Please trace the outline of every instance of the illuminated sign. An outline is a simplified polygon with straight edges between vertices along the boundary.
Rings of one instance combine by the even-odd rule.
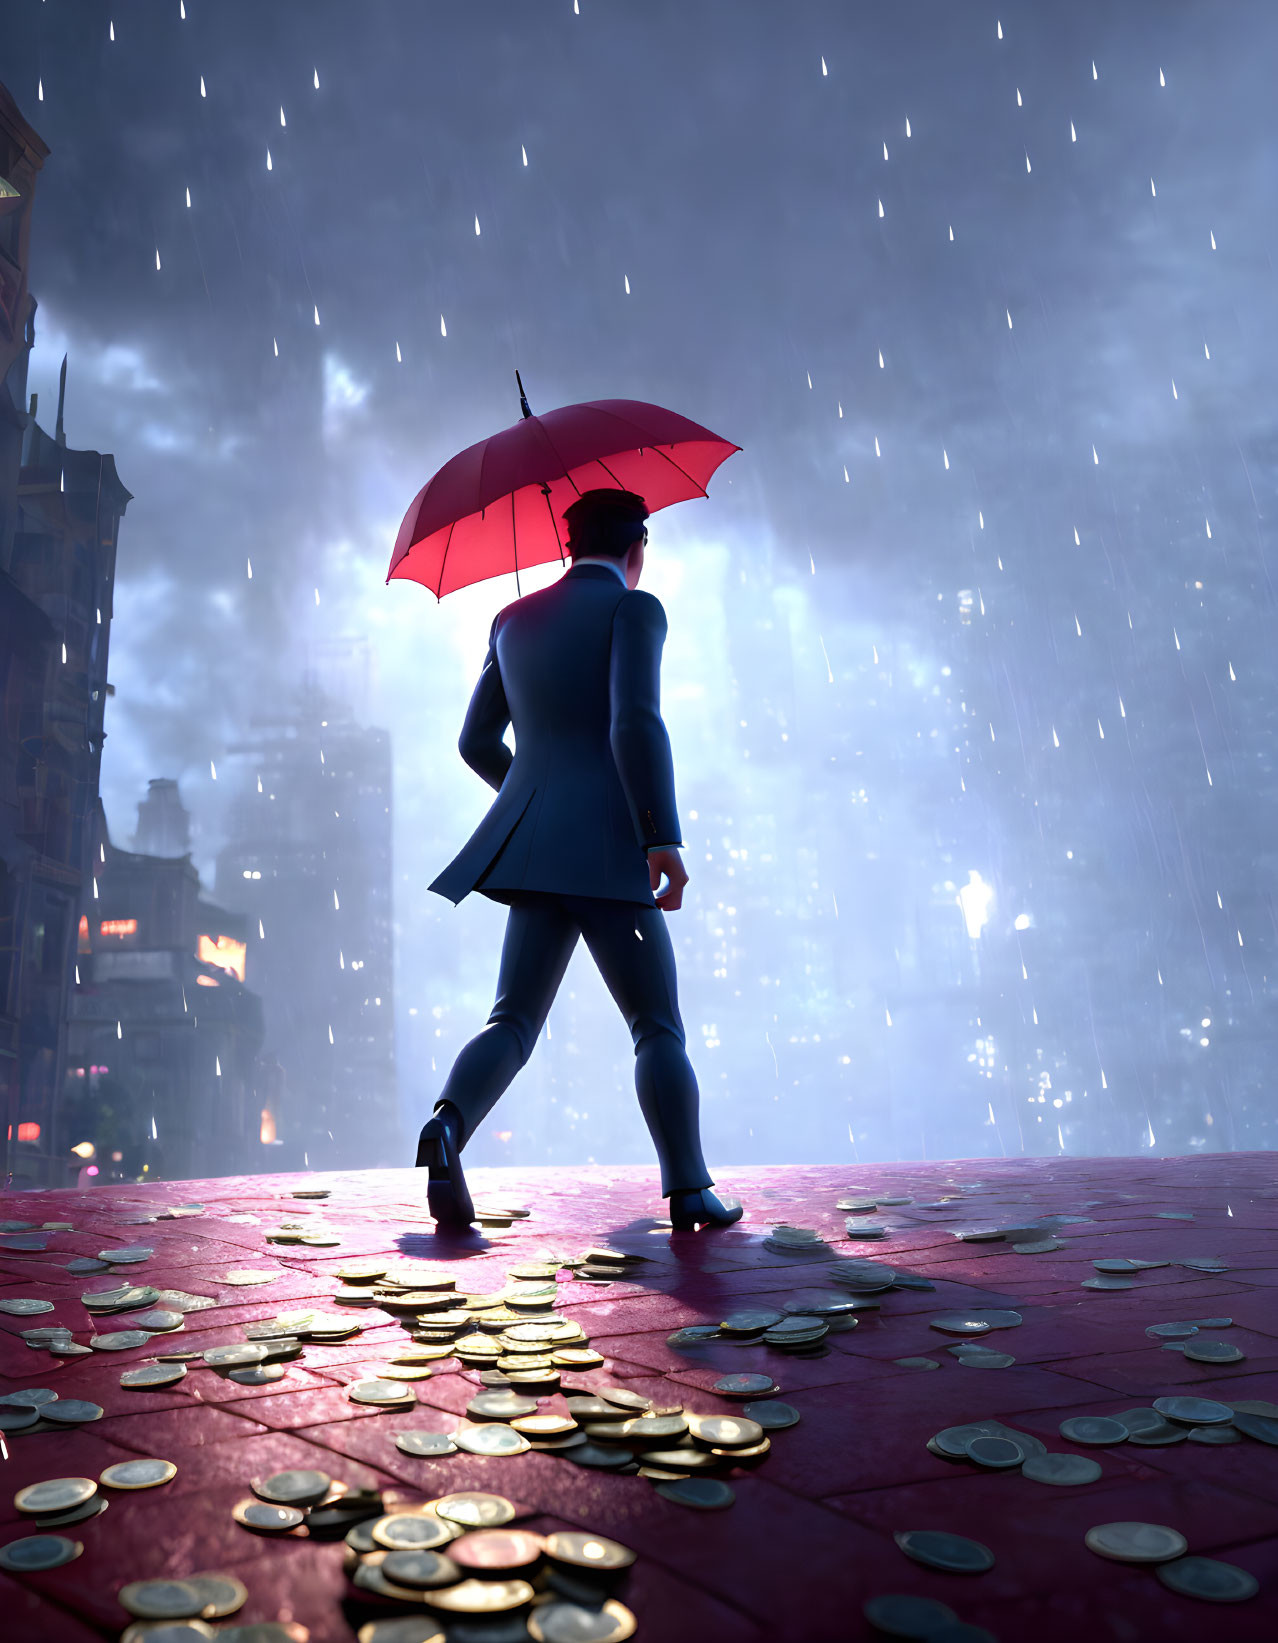
[[[100,925],[100,933],[104,936],[113,936],[122,937],[137,933],[138,928],[137,919],[103,920]]]
[[[276,1125],[274,1117],[269,1108],[263,1108],[261,1112],[260,1125],[260,1140],[262,1144],[275,1144],[277,1139]]]
[[[246,944],[223,935],[213,937],[202,933],[198,938],[197,957],[200,961],[222,969],[238,978],[242,983],[245,979]]]
[[[41,1126],[35,1122],[21,1122],[18,1126],[18,1141],[23,1142],[32,1142],[39,1139],[41,1132]],[[13,1130],[11,1125],[8,1130],[8,1138],[12,1140]]]
[[[87,915],[82,914],[79,921],[78,934],[78,952],[87,954],[91,949]]]

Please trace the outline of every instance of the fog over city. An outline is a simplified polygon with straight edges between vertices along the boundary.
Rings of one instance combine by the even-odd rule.
[[[1277,13],[1264,4],[848,4],[846,0],[493,0],[488,4],[137,0],[117,13],[89,0],[6,0],[4,83],[50,149],[34,199],[29,280],[39,304],[28,385],[50,430],[65,353],[67,443],[111,453],[132,498],[119,532],[102,789],[112,841],[127,851],[152,778],[176,779],[205,893],[249,919],[245,984],[268,972],[273,927],[242,840],[263,769],[250,751],[274,716],[309,715],[315,744],[371,726],[390,737],[394,987],[366,1010],[392,1012],[399,1128],[369,1126],[360,1078],[322,1122],[296,1122],[311,1164],[404,1162],[456,1055],[491,1010],[507,909],[473,893],[456,908],[427,889],[494,799],[456,747],[495,611],[563,574],[549,565],[445,596],[386,575],[396,531],[413,496],[451,455],[518,420],[517,367],[534,411],[610,397],[667,405],[739,446],[700,499],[652,514],[643,580],[669,618],[661,681],[690,886],[669,920],[710,1165],[1213,1151],[1278,1145],[1270,1067],[1278,1014],[1274,380]],[[466,1151],[474,1164],[648,1162],[627,1027],[581,945],[533,1056]],[[365,985],[322,872],[306,915],[308,961],[266,989],[265,1037],[301,1112],[323,1038],[298,1044],[307,997]]]

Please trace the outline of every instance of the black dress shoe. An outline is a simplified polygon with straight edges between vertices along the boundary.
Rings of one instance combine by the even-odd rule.
[[[475,1211],[462,1170],[460,1152],[460,1116],[446,1103],[423,1127],[419,1140],[417,1165],[429,1168],[427,1197],[430,1212],[438,1224],[455,1227],[468,1227],[475,1219]]]
[[[744,1208],[733,1200],[724,1203],[708,1188],[673,1192],[669,1196],[670,1218],[674,1230],[693,1230],[699,1225],[722,1227],[730,1225],[742,1218]]]

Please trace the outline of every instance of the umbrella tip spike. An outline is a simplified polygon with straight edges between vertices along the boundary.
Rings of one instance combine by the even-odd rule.
[[[519,391],[522,414],[524,418],[530,418],[532,414],[522,383],[519,370],[517,368],[515,374]]]

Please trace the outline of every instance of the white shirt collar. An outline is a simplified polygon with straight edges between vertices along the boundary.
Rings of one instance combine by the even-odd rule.
[[[604,557],[589,557],[581,556],[572,560],[573,566],[584,564],[604,565],[613,571],[624,586],[628,586],[624,571],[618,561]]]

